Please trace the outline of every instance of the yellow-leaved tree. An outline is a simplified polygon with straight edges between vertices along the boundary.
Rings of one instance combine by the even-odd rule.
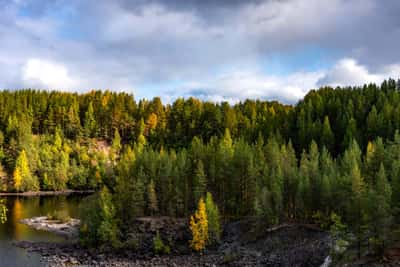
[[[21,173],[19,168],[15,168],[13,175],[14,185],[15,189],[17,192],[21,191],[22,179]]]
[[[192,235],[192,239],[190,242],[190,246],[193,250],[198,251],[200,251],[204,249],[208,241],[208,224],[206,208],[203,198],[200,198],[197,210],[193,216],[191,216],[190,221],[190,228]]]
[[[16,161],[16,165],[13,174],[14,187],[17,192],[26,191],[35,191],[39,190],[39,182],[36,176],[32,175],[32,174],[29,168],[28,159],[25,150],[22,150],[19,155]]]

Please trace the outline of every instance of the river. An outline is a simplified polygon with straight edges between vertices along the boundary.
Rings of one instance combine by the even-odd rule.
[[[8,209],[7,216],[7,220],[4,224],[0,224],[0,267],[27,267],[46,266],[40,260],[40,256],[35,253],[30,253],[26,250],[15,246],[11,243],[14,241],[23,241],[21,240],[32,241],[65,242],[64,238],[55,235],[47,232],[35,230],[30,228],[18,222],[22,219],[37,216],[43,216],[56,211],[64,211],[74,218],[79,218],[79,204],[84,196],[73,195],[68,196],[46,196],[24,197],[1,197],[6,200],[6,205]]]

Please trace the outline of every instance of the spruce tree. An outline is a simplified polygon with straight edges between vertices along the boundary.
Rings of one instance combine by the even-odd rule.
[[[334,135],[332,131],[330,123],[329,118],[328,116],[325,116],[322,130],[321,142],[322,146],[325,146],[328,150],[332,152],[333,151],[334,141]]]
[[[158,210],[158,204],[157,197],[153,180],[150,180],[149,184],[147,186],[147,209],[150,215],[154,215],[157,214]]]
[[[91,101],[88,106],[87,111],[85,112],[84,127],[85,138],[95,137],[97,130],[97,126],[94,114],[93,105]]]
[[[193,195],[194,203],[198,203],[198,202],[200,198],[205,196],[207,184],[207,179],[204,171],[204,167],[202,162],[203,161],[199,160],[196,165],[196,168],[194,173],[193,186]]]
[[[355,163],[352,169],[350,174],[351,180],[351,200],[349,206],[348,215],[350,219],[350,226],[354,233],[356,238],[357,247],[358,253],[358,257],[361,258],[361,244],[364,237],[365,217],[365,184],[360,172],[359,165]]]
[[[206,199],[205,203],[208,222],[208,234],[209,238],[208,240],[208,244],[211,244],[219,241],[221,236],[221,226],[219,210],[217,206],[214,202],[211,193],[207,192],[206,197]]]

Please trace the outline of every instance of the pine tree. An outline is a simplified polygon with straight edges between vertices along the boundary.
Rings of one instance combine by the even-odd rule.
[[[334,141],[334,137],[329,120],[329,116],[325,116],[323,126],[321,140],[321,144],[327,148],[328,150],[332,152],[333,151]]]
[[[367,127],[368,139],[370,140],[377,136],[378,130],[378,114],[375,105],[373,105],[369,114],[368,113],[367,122]]]
[[[198,203],[199,199],[205,195],[206,191],[207,181],[206,176],[204,172],[204,168],[203,164],[201,160],[200,159],[197,163],[196,168],[194,173],[193,188],[193,195],[194,203]]]
[[[390,202],[391,204],[391,198],[392,192],[391,187],[387,179],[385,169],[381,163],[377,176],[376,193],[376,197],[369,197],[370,201],[372,201],[371,206],[370,214],[371,218],[372,230],[375,234],[375,241],[380,242],[379,251],[381,253],[383,253],[385,246],[385,241],[389,239],[389,235],[390,227],[392,220]]]
[[[208,240],[208,244],[212,244],[219,241],[221,236],[221,232],[220,219],[219,211],[217,206],[214,202],[211,193],[207,192],[206,197],[205,205],[207,214],[208,224],[208,234],[209,238]]]
[[[117,128],[115,128],[114,133],[114,135],[111,146],[111,160],[115,162],[115,161],[119,155],[120,152],[122,147],[121,142],[121,138],[119,134],[119,132]]]
[[[90,102],[87,110],[85,113],[84,126],[85,137],[89,138],[95,136],[97,131],[96,128],[97,126],[96,121],[94,115],[93,105],[92,102]]]
[[[150,182],[147,186],[147,209],[151,216],[157,214],[158,210],[158,203],[156,194],[155,187],[153,180],[150,180]]]
[[[358,140],[358,136],[356,120],[352,117],[348,120],[348,122],[345,133],[343,142],[341,147],[342,147],[343,150],[349,147],[351,144],[353,140]]]
[[[351,176],[351,190],[352,192],[350,205],[348,213],[350,218],[350,225],[356,237],[357,246],[358,250],[358,257],[361,258],[361,243],[363,238],[365,222],[365,185],[362,177],[361,176],[360,170],[357,164],[355,164],[352,169],[350,176]]]
[[[112,149],[116,152],[114,153],[119,153],[121,149],[122,145],[121,144],[121,138],[119,132],[117,128],[115,128],[114,133],[114,137],[112,141]]]
[[[58,126],[55,131],[54,138],[54,145],[56,148],[56,149],[60,150],[62,146],[62,132],[60,128]]]
[[[74,139],[80,136],[81,128],[80,120],[79,115],[79,107],[78,103],[74,103],[74,104],[70,106],[68,111],[67,118],[67,124],[65,128],[65,133],[68,138]]]
[[[392,164],[391,177],[392,198],[392,200],[391,205],[395,208],[395,212],[399,212],[400,210],[400,160],[398,159],[394,159]]]

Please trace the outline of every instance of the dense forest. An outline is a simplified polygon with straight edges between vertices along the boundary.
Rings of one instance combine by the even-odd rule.
[[[125,227],[138,216],[164,215],[187,218],[199,207],[195,217],[201,220],[201,211],[205,209],[219,221],[226,221],[247,216],[257,216],[265,219],[266,224],[272,225],[288,221],[311,222],[338,230],[337,234],[351,233],[353,241],[361,251],[364,240],[381,251],[390,241],[400,217],[400,83],[390,79],[379,86],[373,84],[351,88],[334,88],[326,87],[311,91],[295,105],[286,105],[276,102],[246,100],[236,104],[204,102],[194,98],[178,99],[171,104],[162,104],[160,98],[136,101],[131,94],[95,91],[83,94],[29,90],[0,92],[0,191],[22,192],[27,191],[72,189],[79,190],[93,189],[99,192],[88,201],[82,227],[82,240],[89,245],[112,243],[115,247],[123,244]],[[210,219],[210,234],[218,240],[219,226]]]

